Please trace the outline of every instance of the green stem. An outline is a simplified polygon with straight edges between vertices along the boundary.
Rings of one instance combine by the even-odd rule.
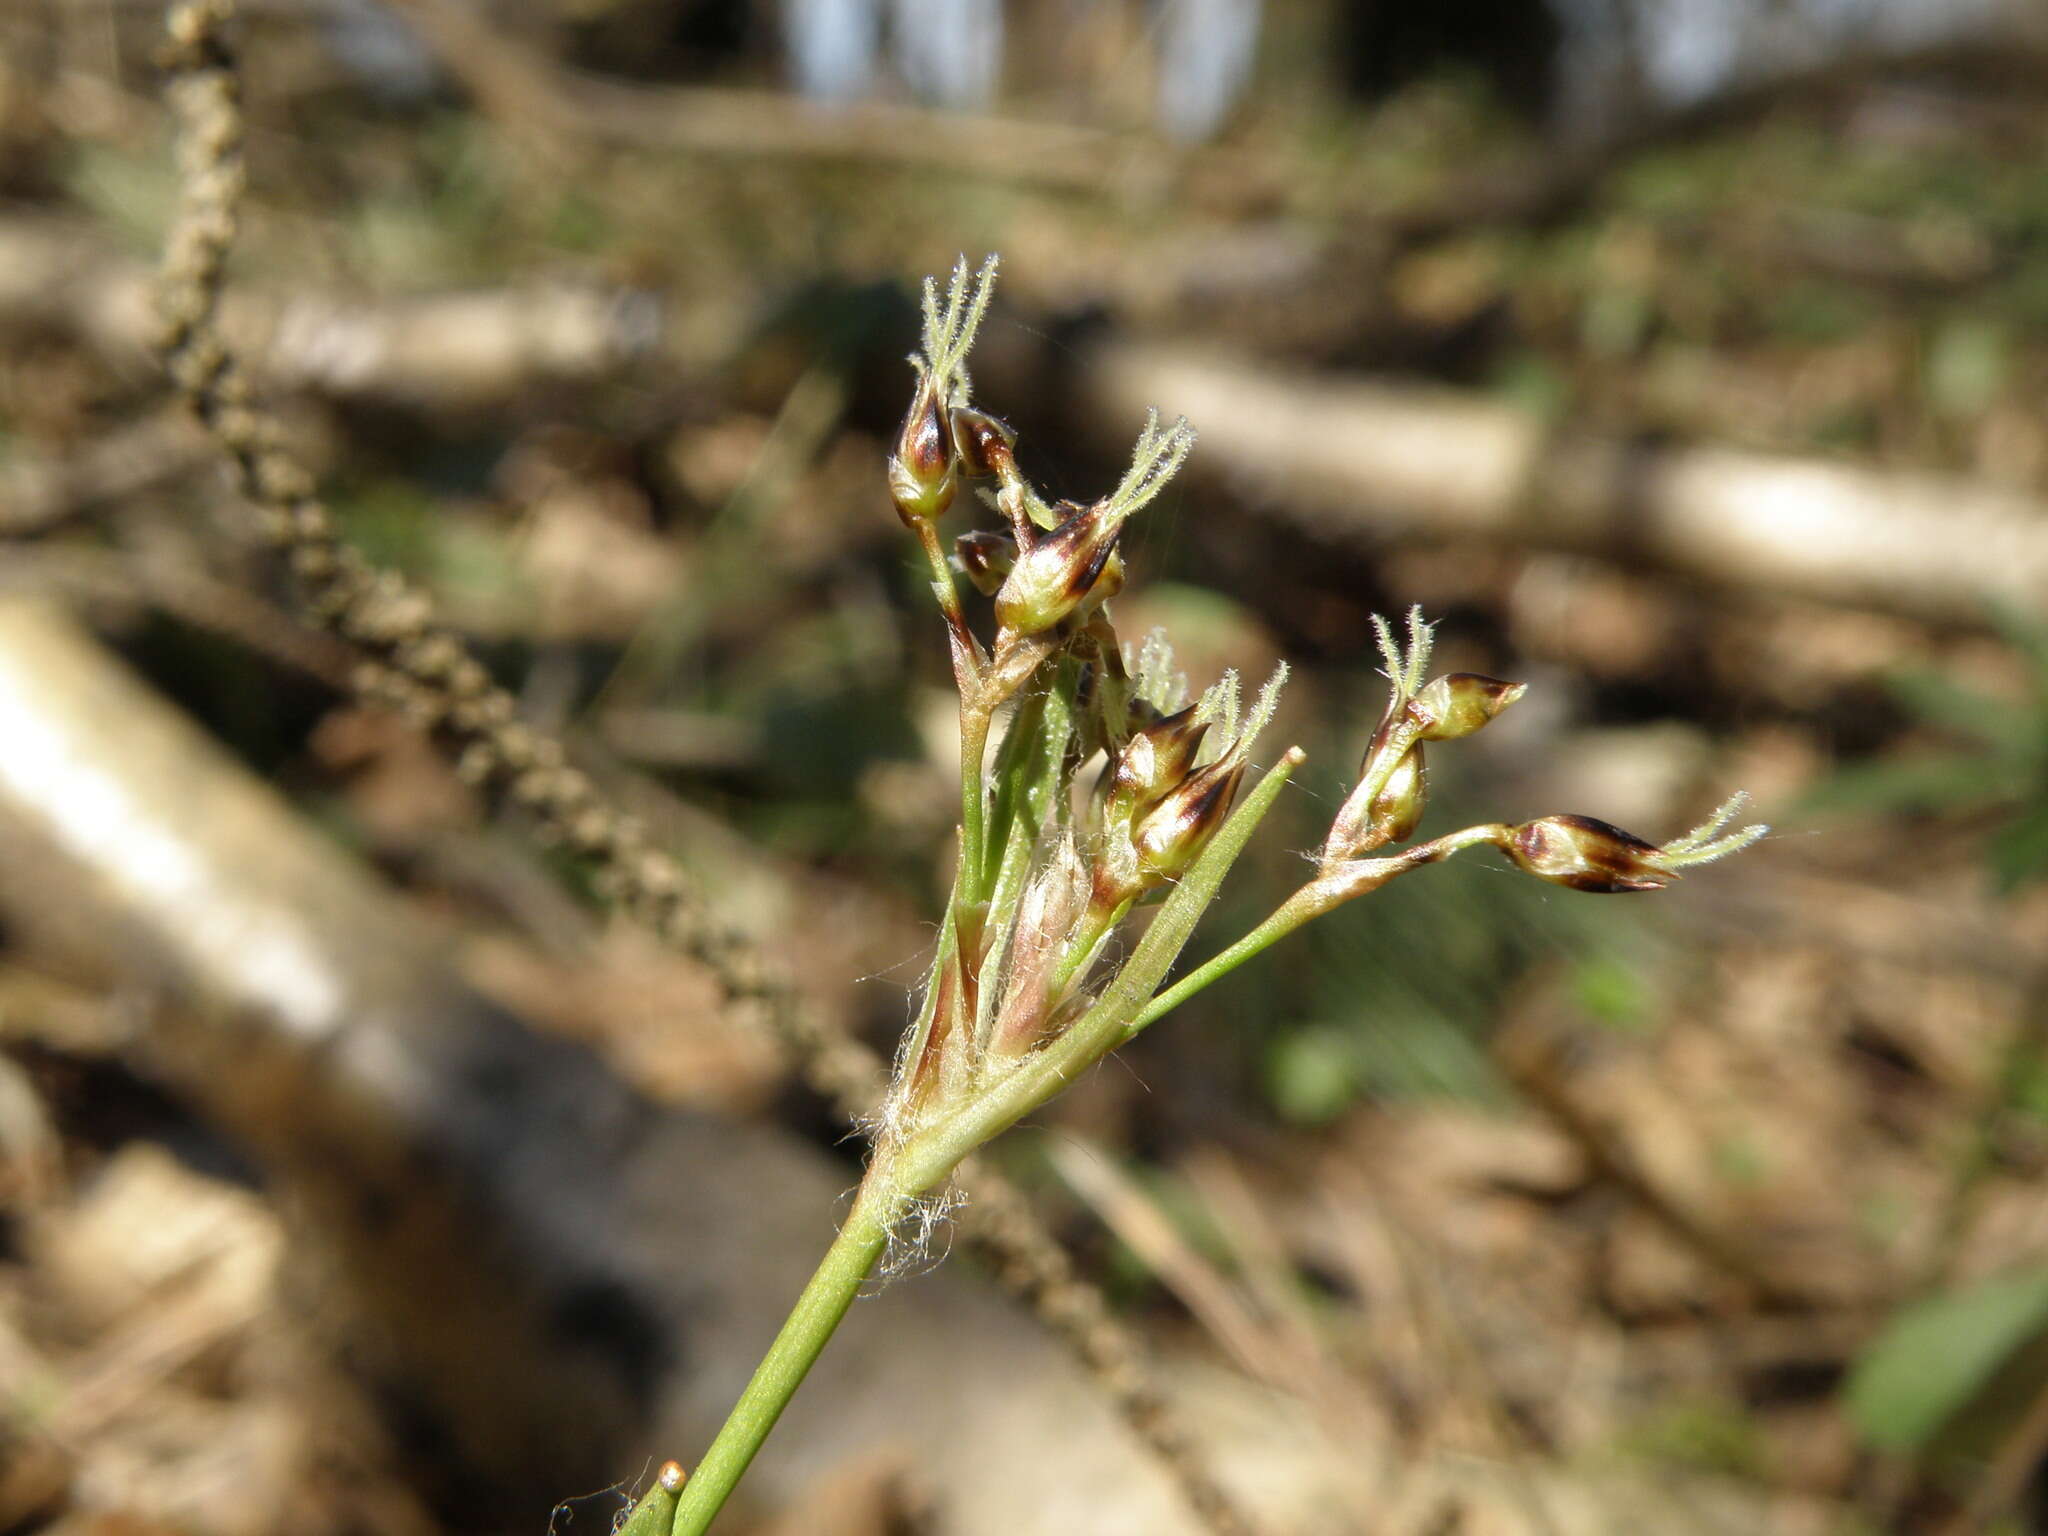
[[[1292,749],[1245,799],[1171,894],[1122,973],[1098,1002],[1067,1034],[977,1095],[961,1113],[947,1117],[901,1146],[879,1154],[845,1223],[730,1415],[683,1490],[670,1536],[704,1536],[841,1320],[887,1241],[889,1226],[906,1201],[946,1178],[967,1154],[1043,1101],[1116,1042],[1173,962],[1227,870],[1301,759]]]
[[[992,773],[993,793],[985,834],[988,859],[996,865],[996,873],[984,876],[992,890],[1001,886],[1003,865],[1010,857],[1014,845],[1013,834],[1019,818],[1019,806],[1026,793],[1025,782],[1034,768],[1035,749],[1043,721],[1047,694],[1035,691],[1021,700],[1004,733]]]
[[[983,909],[998,872],[989,866],[987,743],[995,712],[1024,686],[1058,647],[1054,636],[1018,637],[1006,631],[999,635],[994,653],[969,682],[963,675],[960,685],[961,850],[955,889],[963,908]],[[1013,757],[1007,750],[1011,738],[1007,735],[995,769],[999,777],[1023,769],[1030,758],[1031,739],[1019,737],[1020,753]],[[1046,724],[1040,726],[1048,751],[1064,751],[1065,733],[1054,743]],[[1050,699],[1046,708],[1050,724]]]
[[[957,585],[942,542],[934,524],[928,520],[920,518],[914,524],[930,573],[933,594],[950,626],[957,631],[965,631],[966,623]]]
[[[944,1179],[962,1158],[1050,1098],[1123,1038],[1124,1030],[1165,977],[1226,873],[1302,759],[1299,749],[1290,749],[1243,801],[1174,888],[1124,966],[1095,1004],[1058,1039],[1017,1062],[1004,1076],[994,1078],[963,1107],[922,1130],[897,1152],[896,1188],[911,1198]]]
[[[893,1183],[873,1169],[842,1229],[799,1298],[723,1427],[683,1488],[670,1536],[699,1536],[709,1528],[845,1314],[886,1243],[891,1217],[901,1205]]]
[[[1127,1041],[1208,986],[1308,922],[1410,870],[1441,861],[1473,846],[1498,845],[1508,829],[1499,824],[1487,824],[1459,830],[1384,859],[1342,861],[1298,890],[1254,929],[1151,1000],[1127,1026],[1122,1040]]]
[[[956,904],[960,909],[961,929],[978,943],[979,927],[977,908],[983,899],[982,856],[985,817],[983,771],[986,744],[993,708],[984,701],[984,659],[968,626],[956,584],[937,530],[929,520],[915,519],[914,524],[930,571],[932,592],[946,620],[956,686],[960,694],[961,774],[962,817],[960,874],[956,882]]]
[[[1293,894],[1258,926],[1150,1001],[1126,1028],[1123,1038],[1127,1041],[1191,997],[1292,932],[1327,911],[1331,905],[1318,882],[1312,882]]]
[[[961,1112],[945,1117],[909,1141],[877,1155],[849,1217],[702,1461],[684,1488],[670,1536],[703,1536],[838,1325],[887,1241],[888,1229],[907,1201],[946,1178],[966,1155],[1046,1099],[1113,1045],[1166,975],[1226,872],[1302,758],[1292,748],[1243,801],[1173,890],[1124,969],[1093,1008],[1062,1037],[974,1096]],[[963,711],[963,737],[970,737],[969,715]]]
[[[985,899],[984,869],[985,817],[984,762],[992,711],[963,699],[960,711],[961,841],[955,894],[963,907],[978,907]]]
[[[617,1527],[616,1536],[666,1536],[670,1531],[678,1501],[678,1491],[685,1483],[683,1469],[675,1462],[666,1462],[659,1471],[655,1483],[633,1508],[625,1521]]]

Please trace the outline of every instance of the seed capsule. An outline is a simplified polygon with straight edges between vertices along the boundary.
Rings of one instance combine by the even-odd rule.
[[[1013,461],[1016,435],[1013,429],[996,417],[971,407],[962,407],[951,412],[951,431],[962,472],[971,479],[999,475]]]
[[[1138,822],[1133,837],[1141,883],[1147,888],[1176,878],[1191,865],[1226,819],[1245,770],[1244,760],[1234,754],[1189,774]]]
[[[1367,822],[1372,847],[1405,840],[1413,835],[1423,816],[1427,797],[1427,775],[1423,749],[1419,742],[1401,758],[1368,809]]]
[[[1149,809],[1190,773],[1210,722],[1195,720],[1196,706],[1190,706],[1133,733],[1118,757],[1110,789],[1112,808],[1134,813]]]
[[[1407,717],[1420,727],[1421,740],[1453,740],[1474,734],[1526,691],[1526,685],[1468,673],[1454,673],[1436,678],[1414,695],[1405,706]]]
[[[1503,848],[1523,871],[1554,884],[1596,893],[1614,893],[1659,889],[1675,876],[1660,863],[1658,847],[1610,824],[1585,816],[1556,814],[1512,828]]]
[[[935,381],[928,374],[922,380],[900,430],[895,450],[888,464],[889,486],[897,511],[906,524],[939,518],[949,507],[956,491],[955,452],[946,409]]]
[[[1024,635],[1043,633],[1074,612],[1091,593],[1111,556],[1122,524],[1105,517],[1099,505],[1076,508],[1050,533],[1020,556],[996,596],[996,618],[1003,627]]]
[[[985,596],[994,596],[1016,563],[1017,549],[1015,542],[1008,534],[992,531],[976,531],[960,535],[955,542],[955,559],[971,584]]]

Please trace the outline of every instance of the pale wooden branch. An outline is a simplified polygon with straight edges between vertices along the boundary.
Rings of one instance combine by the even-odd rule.
[[[1265,370],[1240,358],[1164,346],[1126,344],[1101,347],[1086,358],[1084,412],[1098,423],[1125,423],[1153,405],[1204,424],[1190,471],[1224,479],[1247,503],[1332,541],[1376,548],[1398,534],[1488,539],[1641,563],[1709,584],[1877,609],[1942,622],[1982,624],[1999,603],[2031,612],[2048,599],[2048,506],[2027,495],[1968,480],[1706,446],[1639,447],[1586,432],[1554,431],[1531,414],[1477,396],[1396,383]]]
[[[391,894],[53,608],[0,600],[0,905],[15,944],[62,955],[75,975],[99,971],[157,1001],[135,1059],[247,1146],[374,1327],[378,1365],[433,1410],[473,1466],[531,1492],[534,1477],[600,1484],[644,1453],[702,1442],[815,1258],[817,1220],[851,1175],[779,1131],[652,1108],[570,1044],[536,1034],[462,985],[444,963],[441,943]],[[947,1448],[917,1461],[918,1476],[941,1503],[945,1536],[1196,1531],[1172,1484],[1084,1373],[1019,1312],[958,1271],[899,1285],[857,1308],[759,1467],[761,1495],[785,1501],[839,1462],[905,1445]],[[1270,1491],[1282,1500],[1316,1498],[1308,1488]]]
[[[543,380],[584,381],[614,376],[660,343],[662,313],[651,294],[544,280],[507,288],[374,298],[294,290],[290,293],[237,290],[223,301],[222,330],[267,387],[340,397],[376,397],[399,403],[471,410],[498,403]],[[54,219],[0,220],[0,328],[58,325],[83,337],[98,354],[117,366],[153,371],[152,344],[157,331],[150,268],[121,255],[92,230]]]

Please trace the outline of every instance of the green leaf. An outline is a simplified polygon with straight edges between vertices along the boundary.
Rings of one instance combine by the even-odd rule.
[[[1848,1417],[1866,1441],[1878,1449],[1897,1452],[1921,1448],[1965,1407],[2015,1351],[2048,1327],[2048,1270],[2023,1268],[1970,1288],[1913,1302],[1896,1313],[1855,1364],[1845,1388]]]
[[[1957,683],[1936,672],[1915,670],[1896,673],[1885,679],[1888,690],[1906,708],[1927,723],[2011,753],[2027,755],[2039,741],[2041,722],[2033,709]]]
[[[1640,971],[1615,955],[1591,955],[1579,960],[1570,973],[1571,991],[1579,1007],[1601,1024],[1623,1032],[1638,1032],[1650,1027],[1651,996]]]
[[[2038,617],[2006,600],[1997,600],[1992,605],[1992,621],[2003,637],[2027,658],[2037,699],[2048,708],[2048,624],[2043,624]]]
[[[1990,756],[1954,754],[1930,754],[1894,761],[1861,765],[1840,771],[1815,785],[1804,799],[1800,809],[1809,814],[1926,811],[1977,807],[2013,799],[2024,791],[2023,775],[2012,765]]]
[[[2010,347],[2006,332],[1993,322],[1972,318],[1953,320],[1941,326],[1931,338],[1926,361],[1925,386],[1929,404],[1939,413],[1960,418],[1973,418],[1990,407],[2004,388],[2010,372]]]
[[[2038,1047],[2022,1044],[2014,1047],[2005,1069],[2002,1102],[2008,1110],[2048,1124],[2048,1056]]]
[[[1341,1031],[1327,1026],[1312,1026],[1290,1032],[1272,1044],[1264,1061],[1267,1094],[1276,1112],[1292,1125],[1317,1126],[1329,1123],[1350,1107],[1357,1097],[1354,1056],[1350,1042]]]
[[[2041,799],[2025,809],[2014,822],[1994,833],[1989,843],[1988,860],[2002,894],[2008,894],[2033,881],[2048,877],[2048,799]]]

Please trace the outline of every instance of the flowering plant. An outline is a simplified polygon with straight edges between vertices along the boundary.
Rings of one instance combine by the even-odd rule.
[[[1432,629],[1412,610],[1402,636],[1375,620],[1391,693],[1309,879],[1256,928],[1169,986],[1168,979],[1201,916],[1304,755],[1289,747],[1242,797],[1256,743],[1271,720],[1287,670],[1280,666],[1247,708],[1233,673],[1191,701],[1162,634],[1127,645],[1108,610],[1127,578],[1120,536],[1181,467],[1195,440],[1187,422],[1147,419],[1122,480],[1090,504],[1045,500],[1021,474],[1011,428],[973,404],[966,360],[992,293],[994,258],[974,272],[958,264],[944,295],[927,281],[915,393],[887,467],[894,508],[918,541],[946,630],[959,701],[960,809],[957,869],[931,970],[872,1130],[873,1154],[847,1220],[728,1421],[688,1481],[666,1474],[636,1508],[626,1531],[693,1536],[706,1530],[869,1274],[901,1229],[930,1219],[959,1163],[1173,1008],[1294,929],[1408,872],[1477,846],[1494,846],[1526,873],[1555,884],[1593,892],[1646,891],[1755,842],[1764,826],[1732,827],[1743,797],[1735,796],[1692,832],[1658,846],[1588,816],[1552,816],[1519,825],[1481,824],[1408,846],[1426,806],[1426,747],[1471,736],[1522,695],[1523,686],[1465,672],[1429,677]],[[1005,525],[944,540],[938,525],[966,491],[979,494]],[[984,642],[969,618],[961,578],[993,603],[993,637]],[[1142,931],[1116,942],[1141,907],[1150,910]]]

